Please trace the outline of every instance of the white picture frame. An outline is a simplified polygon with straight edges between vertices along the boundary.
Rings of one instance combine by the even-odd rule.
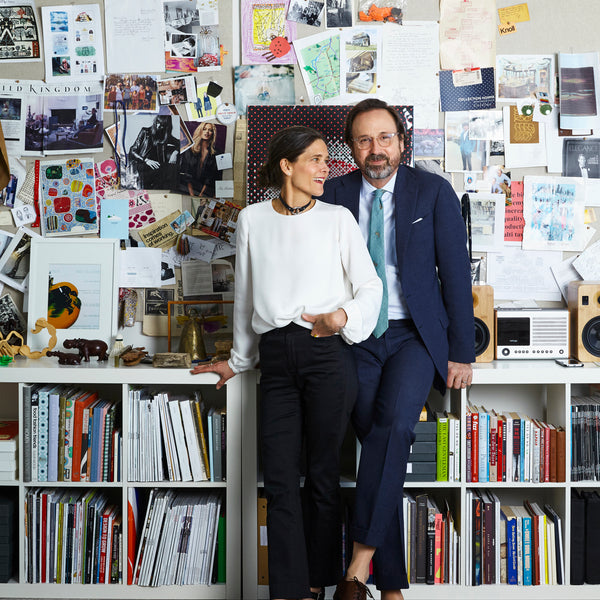
[[[48,345],[49,335],[45,329],[36,334],[32,333],[36,320],[40,318],[48,319],[49,289],[49,278],[53,277],[53,286],[66,281],[76,287],[81,303],[76,320],[69,327],[56,329],[57,342],[56,346],[59,350],[64,340],[72,338],[99,339],[110,345],[117,330],[118,266],[119,241],[111,239],[63,239],[33,238],[31,249],[31,261],[29,285],[29,299],[27,343],[32,350],[41,350]],[[65,287],[61,285],[59,292]]]

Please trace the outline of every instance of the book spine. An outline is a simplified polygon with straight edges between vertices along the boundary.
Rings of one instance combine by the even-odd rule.
[[[33,391],[31,398],[31,473],[32,481],[37,481],[38,475],[38,466],[39,452],[38,448],[39,440],[39,412],[38,395],[37,391]]]
[[[59,398],[59,429],[58,452],[57,477],[58,481],[64,481],[64,471],[65,449],[65,439],[66,417],[66,396],[63,392]]]
[[[48,481],[55,482],[58,480],[58,457],[59,435],[59,393],[50,393],[49,398],[49,425],[48,448]]]
[[[213,427],[213,459],[215,474],[215,481],[220,482],[223,480],[221,457],[221,420],[219,412],[215,411],[213,415],[212,423]]]
[[[473,411],[472,416],[472,441],[471,464],[471,482],[475,483],[479,482],[479,413]]]
[[[437,481],[448,481],[448,416],[439,415],[437,418],[437,446],[436,477]]]
[[[513,476],[513,481],[517,482],[521,481],[520,457],[521,451],[521,421],[517,418],[513,418],[513,436],[512,440],[513,454],[513,466],[512,470]]]
[[[523,585],[532,585],[532,530],[531,517],[524,517],[522,518],[523,536]]]
[[[511,585],[517,585],[518,581],[517,572],[517,550],[516,546],[517,542],[516,527],[516,518],[511,518],[506,520],[507,557],[507,583]]]
[[[22,387],[23,411],[23,482],[31,482],[32,468],[32,417],[31,394],[32,388],[31,384],[24,384]]]
[[[48,482],[48,444],[49,422],[49,390],[44,389],[40,389],[38,393],[39,402],[38,419],[38,473],[37,480],[40,482]]]
[[[498,475],[498,457],[497,434],[497,418],[494,416],[490,416],[489,419],[490,423],[489,432],[489,482],[496,482]]]
[[[66,481],[71,481],[72,477],[72,458],[73,448],[72,431],[74,414],[73,413],[73,402],[74,395],[70,394],[66,399],[65,404],[65,429],[64,452],[64,457],[63,480]]]
[[[489,480],[489,414],[481,412],[483,413],[479,413],[479,482],[488,482]]]

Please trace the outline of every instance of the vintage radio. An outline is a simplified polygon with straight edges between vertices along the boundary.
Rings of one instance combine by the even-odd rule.
[[[496,309],[496,359],[542,359],[567,358],[569,354],[569,311],[565,309],[515,309]]]

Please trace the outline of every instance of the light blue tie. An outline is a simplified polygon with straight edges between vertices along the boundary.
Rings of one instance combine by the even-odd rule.
[[[379,317],[375,328],[372,334],[377,338],[381,337],[388,327],[388,303],[387,280],[385,270],[385,248],[384,225],[383,207],[382,198],[384,191],[383,189],[377,189],[374,193],[374,199],[371,211],[369,231],[368,249],[374,264],[377,273],[383,284],[383,297]]]

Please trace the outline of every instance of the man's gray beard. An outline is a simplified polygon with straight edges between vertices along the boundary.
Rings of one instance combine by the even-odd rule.
[[[384,167],[378,168],[373,168],[366,165],[364,171],[366,176],[372,179],[383,179],[388,177],[392,174],[394,170],[391,164],[388,162]]]

